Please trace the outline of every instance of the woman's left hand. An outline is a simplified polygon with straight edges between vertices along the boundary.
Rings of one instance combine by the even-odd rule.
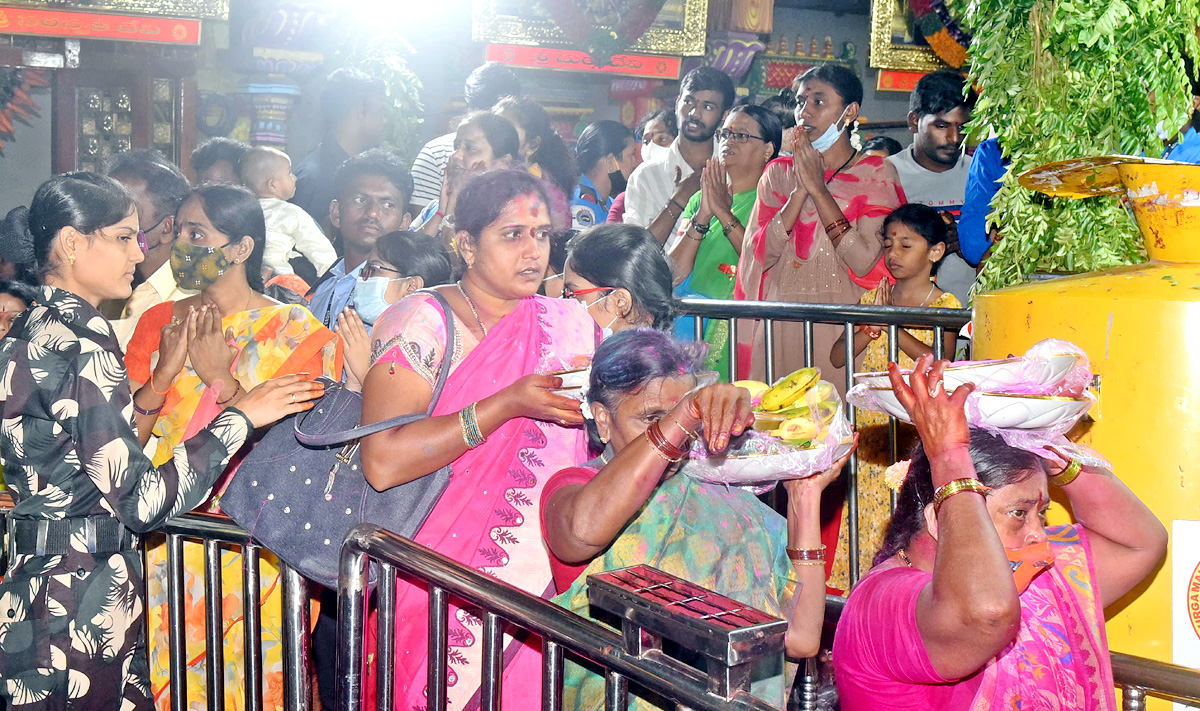
[[[858,441],[858,433],[854,433],[851,449],[832,464],[830,468],[818,474],[804,478],[784,480],[783,485],[788,494],[789,501],[797,500],[805,494],[811,495],[815,494],[819,496],[828,486],[839,477],[845,465],[857,447]]]
[[[169,386],[176,376],[182,371],[187,359],[189,347],[189,331],[193,329],[197,315],[193,308],[189,308],[187,316],[182,319],[174,318],[161,329],[157,363],[151,379],[161,387]]]
[[[188,353],[191,360],[192,368],[205,384],[211,386],[218,381],[227,382],[232,381],[231,370],[239,349],[229,344],[233,339],[232,329],[222,333],[220,315],[216,305],[202,305],[197,317],[190,323]]]
[[[746,389],[727,384],[718,383],[704,387],[687,396],[676,405],[669,416],[686,430],[693,431],[697,425],[702,425],[704,430],[703,436],[711,452],[723,451],[728,445],[731,436],[741,435],[754,421],[750,403],[750,394]]]

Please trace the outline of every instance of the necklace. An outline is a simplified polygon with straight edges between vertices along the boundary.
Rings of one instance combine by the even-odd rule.
[[[827,185],[855,159],[859,155],[859,151],[856,150],[852,156],[835,171],[829,178],[825,180],[825,184]]]
[[[898,556],[904,564],[908,567],[913,567],[913,564],[911,562],[904,549],[900,549],[897,553]]]
[[[465,290],[460,279],[456,284],[458,289],[466,301],[480,328],[485,338],[488,332],[481,319],[472,300]]]

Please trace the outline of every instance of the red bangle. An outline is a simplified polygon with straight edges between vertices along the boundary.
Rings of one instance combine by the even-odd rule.
[[[439,210],[435,210],[434,216],[443,219],[445,218],[445,214]]]
[[[653,448],[666,460],[670,462],[678,462],[686,456],[687,450],[673,444],[668,441],[662,431],[659,422],[655,421],[648,428],[646,432],[647,439]]]

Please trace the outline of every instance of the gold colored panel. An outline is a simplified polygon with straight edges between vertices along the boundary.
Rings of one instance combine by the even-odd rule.
[[[186,18],[227,20],[229,12],[229,0],[59,0],[55,1],[33,0],[5,0],[5,5],[30,7],[69,11],[94,12],[112,11],[129,14]]]
[[[559,28],[553,19],[537,19],[533,0],[504,0],[503,7],[500,0],[473,0],[472,37],[473,41],[578,49]],[[703,56],[705,52],[708,0],[668,0],[655,23],[627,51],[686,56]],[[514,2],[523,8],[527,7],[533,12],[521,15],[511,14]],[[663,16],[682,19],[662,22]]]
[[[155,123],[153,126],[153,142],[157,144],[170,144],[172,141],[172,128],[171,124],[165,123]]]
[[[936,55],[933,49],[928,46],[896,42],[893,36],[903,31],[908,24],[908,19],[904,0],[872,0],[871,11],[871,41],[869,63],[872,68],[905,71],[931,72],[948,67]]]

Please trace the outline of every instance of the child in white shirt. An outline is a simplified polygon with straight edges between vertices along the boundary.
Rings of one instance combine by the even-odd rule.
[[[243,184],[257,195],[264,214],[266,226],[266,243],[263,255],[263,265],[278,274],[291,274],[295,272],[288,260],[302,254],[314,267],[318,276],[322,275],[338,258],[331,243],[314,220],[301,207],[285,202],[295,194],[296,176],[292,174],[290,158],[284,152],[268,147],[252,147],[239,160],[238,171]]]

